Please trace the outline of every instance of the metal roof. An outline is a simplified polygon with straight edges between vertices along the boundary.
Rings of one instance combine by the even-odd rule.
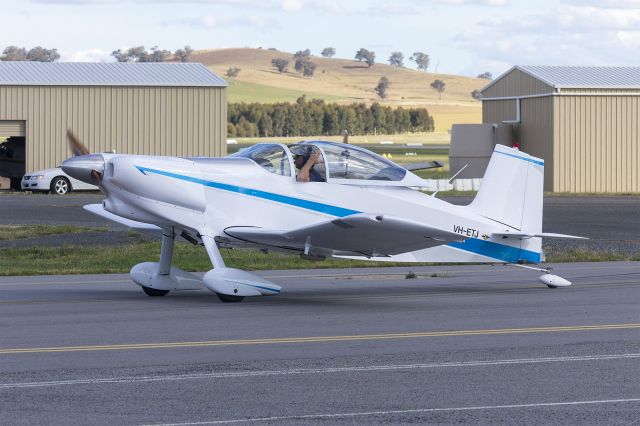
[[[604,66],[518,66],[517,68],[550,85],[557,88],[640,88],[640,67]]]
[[[158,86],[181,87],[227,87],[227,82],[200,63],[72,63],[68,62],[54,63],[32,62],[28,61],[6,62],[0,61],[0,85],[75,86]]]
[[[482,92],[495,84],[511,72],[517,69],[535,78],[556,89],[576,88],[589,89],[640,89],[640,67],[622,66],[524,66],[516,65],[511,68],[492,81],[480,90]]]

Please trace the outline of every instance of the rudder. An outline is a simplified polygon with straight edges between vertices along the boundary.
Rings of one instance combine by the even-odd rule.
[[[518,230],[538,233],[542,231],[543,183],[544,175],[544,161],[516,149],[500,145],[496,145],[486,171],[479,191],[469,207],[480,215]]]

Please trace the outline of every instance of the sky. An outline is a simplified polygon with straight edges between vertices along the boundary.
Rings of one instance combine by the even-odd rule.
[[[337,57],[351,58],[361,46],[376,52],[377,62],[385,62],[392,51],[403,51],[406,67],[416,66],[408,58],[417,50],[431,55],[431,71],[474,76],[487,71],[497,76],[514,65],[640,65],[640,0],[430,0],[120,0],[0,0],[3,20],[0,49],[12,44],[29,48],[38,45],[59,50],[63,61],[111,61],[110,51],[141,45],[172,50],[188,45],[195,49],[239,47],[261,47],[293,52],[308,48],[317,56],[324,47],[335,47]]]

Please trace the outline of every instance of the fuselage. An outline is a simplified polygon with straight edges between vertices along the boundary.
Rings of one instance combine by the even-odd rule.
[[[491,233],[507,231],[509,227],[483,217],[466,206],[456,206],[409,187],[359,184],[337,184],[322,182],[297,182],[294,175],[284,176],[271,173],[251,160],[244,158],[186,159],[181,158],[105,154],[105,168],[101,186],[107,197],[103,205],[110,212],[129,219],[155,224],[163,228],[173,227],[194,235],[210,235],[224,244],[243,245],[223,232],[230,227],[249,226],[275,230],[290,230],[320,222],[359,213],[394,216],[423,223],[460,234],[465,241],[375,260],[454,262],[514,262],[519,258],[522,243],[516,240],[506,242],[493,240]]]

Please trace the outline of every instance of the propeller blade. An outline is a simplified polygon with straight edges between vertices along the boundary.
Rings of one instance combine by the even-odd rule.
[[[68,144],[74,156],[62,162],[62,169],[69,175],[84,182],[100,186],[102,179],[105,165],[103,156],[100,154],[92,154],[80,141],[70,129],[67,129]]]
[[[90,154],[90,151],[84,146],[70,129],[67,129],[67,135],[69,146],[74,156],[85,155]]]

